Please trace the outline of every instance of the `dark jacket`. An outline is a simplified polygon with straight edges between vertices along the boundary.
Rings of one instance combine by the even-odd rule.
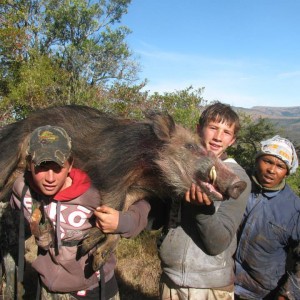
[[[266,297],[272,298],[272,294],[279,290],[285,295],[290,295],[288,299],[300,299],[300,274],[297,270],[300,260],[300,249],[298,244],[300,236],[300,200],[287,184],[283,189],[278,191],[264,191],[253,181],[253,187],[248,202],[243,220],[241,224],[238,247],[235,258],[236,266],[236,293],[241,296],[259,299]],[[290,267],[287,263],[288,253],[295,255],[290,261],[292,263]]]

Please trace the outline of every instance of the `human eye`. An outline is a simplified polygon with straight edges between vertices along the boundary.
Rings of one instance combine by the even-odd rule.
[[[218,127],[214,125],[210,125],[207,127],[211,130],[216,130],[217,128]]]
[[[56,173],[60,173],[62,169],[62,167],[55,163],[54,162],[51,166],[51,170]]]
[[[277,167],[282,170],[286,170],[287,168],[285,164],[278,164]]]
[[[35,166],[35,171],[36,173],[40,172],[44,172],[48,170],[48,167],[45,165],[42,164],[38,166]]]
[[[229,131],[226,131],[225,129],[224,133],[229,136],[233,136],[233,132]]]
[[[272,164],[272,161],[270,159],[266,158],[262,158],[262,161],[266,164]]]

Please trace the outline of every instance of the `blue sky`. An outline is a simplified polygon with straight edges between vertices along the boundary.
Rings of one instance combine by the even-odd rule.
[[[172,92],[192,86],[196,89],[204,87],[203,98],[209,101],[218,100],[236,106],[248,108],[255,106],[274,106],[279,107],[300,106],[300,0],[132,0],[128,10],[128,14],[123,17],[122,24],[128,26],[132,31],[127,40],[142,67],[140,77],[149,79],[146,89],[152,92]]]

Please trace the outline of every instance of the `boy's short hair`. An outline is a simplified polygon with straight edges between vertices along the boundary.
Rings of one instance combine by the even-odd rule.
[[[48,125],[36,128],[30,135],[27,150],[27,155],[35,165],[39,165],[43,162],[52,161],[56,163],[62,167],[66,161],[70,158],[71,154],[71,139],[67,133],[63,128],[55,126]]]
[[[208,106],[202,113],[200,116],[199,120],[199,124],[201,128],[204,128],[208,123],[213,122],[227,123],[229,126],[234,125],[234,132],[236,136],[239,131],[241,126],[240,124],[239,117],[235,111],[233,110],[231,106],[217,101],[213,104]]]

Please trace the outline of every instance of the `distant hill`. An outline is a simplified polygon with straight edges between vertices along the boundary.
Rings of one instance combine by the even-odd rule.
[[[272,107],[260,106],[256,106],[249,109],[239,107],[235,107],[236,112],[243,112],[252,116],[255,118],[266,118],[270,120],[275,126],[278,130],[278,134],[291,140],[296,146],[300,145],[300,106],[290,107]]]

